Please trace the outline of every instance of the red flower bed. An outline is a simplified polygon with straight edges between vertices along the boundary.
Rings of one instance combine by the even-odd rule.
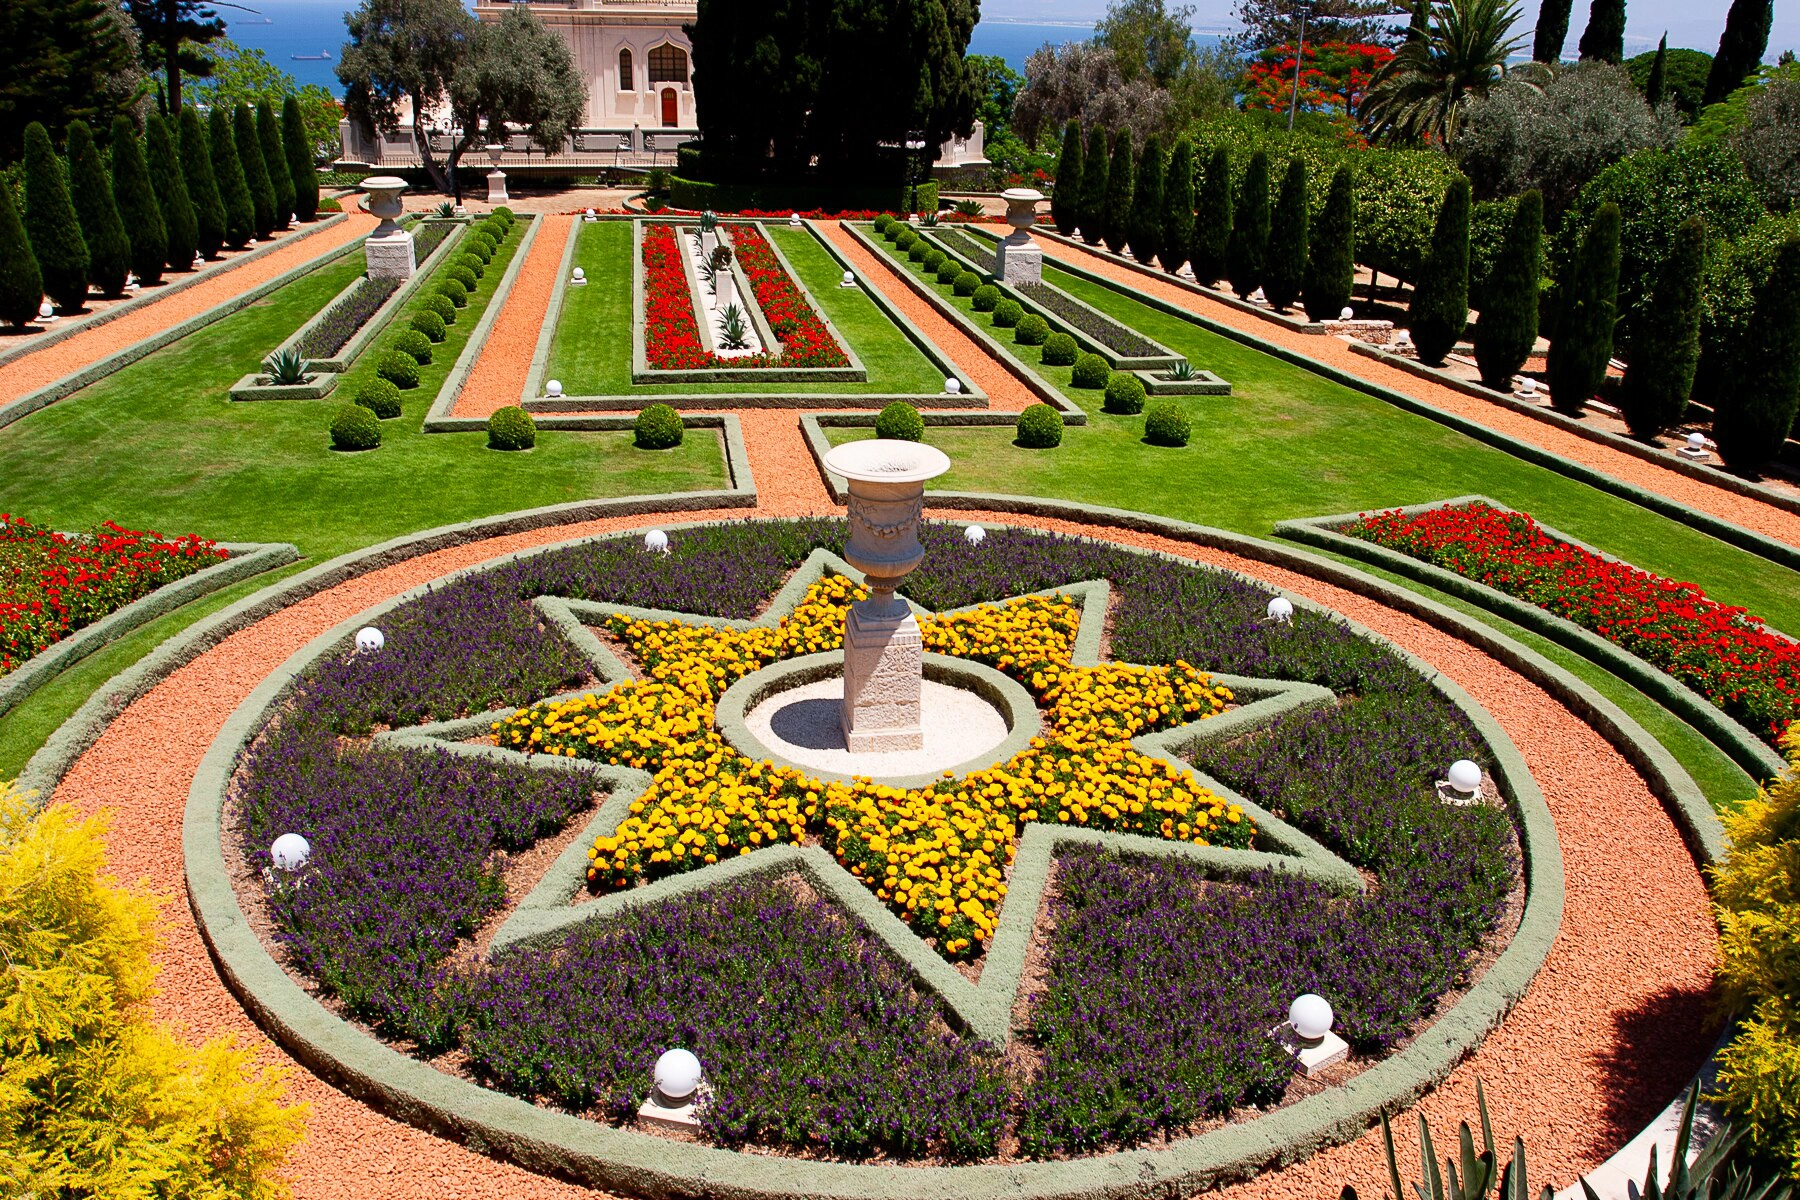
[[[736,257],[750,283],[763,315],[784,347],[777,363],[790,367],[843,367],[850,361],[779,260],[760,229],[754,226],[736,224],[729,226]]]
[[[170,539],[152,531],[132,531],[108,521],[86,535],[69,537],[0,512],[0,675],[8,672],[58,640],[165,585],[228,557],[215,543],[190,535]]]
[[[1407,515],[1397,511],[1363,515],[1338,531],[1441,567],[1538,606],[1612,641],[1681,681],[1776,746],[1785,729],[1800,716],[1800,645],[1766,629],[1760,618],[1708,598],[1698,585],[1663,578],[1547,536],[1529,516],[1476,503]]]

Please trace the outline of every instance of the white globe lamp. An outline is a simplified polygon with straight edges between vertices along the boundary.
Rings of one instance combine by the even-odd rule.
[[[1269,601],[1266,610],[1269,619],[1280,623],[1288,623],[1292,620],[1294,609],[1292,602],[1284,596],[1276,596]]]
[[[560,398],[563,393],[563,386],[561,381],[557,379],[549,379],[545,385],[545,392],[547,397],[552,398]]]
[[[669,539],[667,533],[659,529],[648,531],[644,538],[645,549],[654,553],[667,553],[669,545]]]
[[[944,394],[951,395],[961,394],[962,386],[960,379],[953,377],[947,377],[944,382]]]
[[[278,869],[284,871],[294,871],[303,867],[310,856],[310,844],[306,838],[296,833],[287,833],[280,836],[272,843],[270,853],[273,865]]]
[[[666,1107],[680,1107],[689,1102],[698,1088],[702,1078],[701,1064],[693,1052],[678,1048],[666,1051],[658,1059],[653,1070],[653,1082],[658,1098],[666,1102]]]
[[[584,268],[577,266],[572,270],[572,283],[579,285],[585,284],[586,280],[585,272]]]
[[[1456,791],[1466,796],[1471,796],[1480,788],[1482,780],[1482,770],[1478,764],[1468,759],[1459,759],[1452,763],[1448,772],[1448,781]]]
[[[45,300],[40,306],[38,310],[39,319],[44,321],[55,320],[54,306],[49,300]]]
[[[358,652],[371,654],[380,652],[385,646],[385,636],[379,629],[372,627],[365,627],[356,634],[355,643]]]
[[[1688,435],[1686,441],[1688,449],[1695,451],[1703,451],[1706,447],[1706,440],[1703,434],[1699,432],[1693,432]]]
[[[1401,329],[1395,332],[1394,338],[1395,344],[1401,348],[1405,348],[1411,345],[1412,341],[1409,330]]]
[[[847,289],[856,287],[856,279],[853,270],[844,270],[839,287]]]
[[[1353,308],[1346,306],[1340,310],[1339,319],[1342,321],[1349,321],[1353,319]]]
[[[980,525],[969,525],[964,532],[964,537],[971,546],[978,546],[985,540],[986,532]]]
[[[1289,1007],[1288,1019],[1297,1037],[1308,1043],[1320,1041],[1330,1030],[1334,1021],[1334,1012],[1329,1002],[1317,994],[1307,993],[1296,998]]]

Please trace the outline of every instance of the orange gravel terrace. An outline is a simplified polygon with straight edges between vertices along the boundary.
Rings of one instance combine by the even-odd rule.
[[[485,418],[500,408],[519,404],[542,328],[546,319],[566,243],[575,228],[574,219],[563,214],[539,217],[543,224],[509,293],[493,300],[504,307],[490,330],[450,415],[457,417]]]

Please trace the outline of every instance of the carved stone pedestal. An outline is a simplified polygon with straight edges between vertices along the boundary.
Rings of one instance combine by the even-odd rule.
[[[1013,188],[1001,193],[1007,205],[1006,220],[1015,230],[1000,243],[996,255],[995,272],[1004,283],[1015,286],[1042,282],[1042,248],[1030,238],[1029,230],[1035,222],[1035,205],[1045,198],[1035,189]]]
[[[853,605],[847,617],[844,656],[844,693],[842,717],[847,749],[854,753],[923,749],[924,742],[921,718],[922,644],[918,623],[905,602],[893,599],[891,612],[874,611],[874,598]]]
[[[366,272],[370,278],[409,279],[417,272],[413,235],[399,226],[396,220],[404,213],[400,193],[408,186],[404,180],[389,175],[364,179],[360,186],[368,194],[367,206],[370,213],[380,219],[380,223],[365,241]]]

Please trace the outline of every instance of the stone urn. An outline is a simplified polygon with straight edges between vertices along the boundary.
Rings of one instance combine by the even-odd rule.
[[[842,722],[847,748],[854,753],[921,749],[925,743],[920,720],[922,653],[920,630],[908,604],[894,594],[904,579],[924,558],[918,534],[926,482],[948,471],[951,461],[938,449],[910,441],[877,439],[840,445],[824,456],[826,469],[847,479],[850,534],[844,556],[849,565],[864,573],[871,595],[853,605],[846,618]]]
[[[1010,285],[1042,282],[1042,250],[1031,237],[1029,232],[1036,220],[1036,205],[1046,198],[1040,191],[1028,188],[1010,188],[1001,194],[1007,206],[1006,221],[1014,230],[1000,244],[996,257],[996,273],[1002,281]]]
[[[367,209],[381,222],[365,241],[366,270],[370,278],[409,279],[416,272],[413,235],[396,224],[405,209],[400,195],[408,186],[405,180],[391,176],[375,176],[364,179],[359,187],[367,194]]]
[[[500,163],[506,149],[503,143],[489,143],[483,146],[491,161],[493,169],[487,176],[488,188],[488,200],[490,204],[503,204],[509,199],[506,186],[506,176],[500,169]]]

